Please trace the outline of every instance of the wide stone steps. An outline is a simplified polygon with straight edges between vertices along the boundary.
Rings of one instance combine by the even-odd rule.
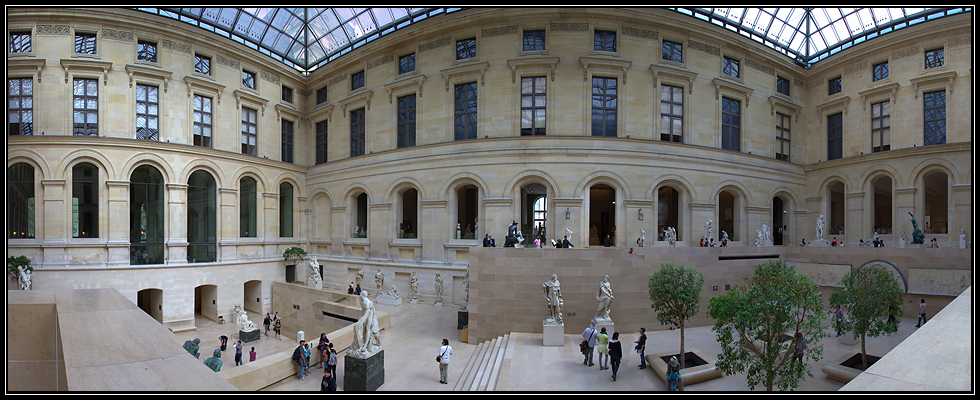
[[[495,390],[496,385],[510,339],[510,333],[505,335],[480,343],[462,371],[459,379],[454,387],[453,391],[491,391]]]

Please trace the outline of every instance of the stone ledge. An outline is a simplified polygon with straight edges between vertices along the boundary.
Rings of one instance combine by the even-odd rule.
[[[688,367],[680,370],[681,380],[684,386],[687,386],[698,383],[721,377],[723,376],[723,372],[715,368],[716,359],[693,347],[685,349],[685,352],[692,352],[708,363],[706,364],[693,367]],[[666,377],[667,365],[660,357],[674,355],[678,353],[675,351],[661,353],[645,355],[647,363],[655,374],[667,385],[668,383]]]

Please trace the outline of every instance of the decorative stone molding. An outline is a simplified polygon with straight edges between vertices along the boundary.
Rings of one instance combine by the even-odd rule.
[[[710,54],[717,55],[721,55],[721,51],[719,47],[714,46],[703,43],[690,39],[688,41],[688,46],[693,49],[698,50]]]
[[[188,75],[183,78],[184,82],[187,87],[187,97],[192,98],[195,90],[204,91],[215,96],[215,100],[219,106],[221,103],[221,96],[225,87],[225,86],[212,81]]]
[[[447,45],[451,42],[451,37],[446,37],[441,39],[421,44],[419,47],[419,53],[429,50]]]
[[[589,27],[588,23],[550,23],[550,31],[554,31],[558,32],[563,31],[588,31]]]
[[[115,30],[103,28],[101,38],[122,41],[131,42],[135,41],[135,36],[133,32],[129,31],[125,31]]]
[[[950,38],[948,39],[947,44],[950,46],[956,45],[960,45],[964,44],[969,45],[972,41],[972,37],[970,36],[958,36],[960,37],[956,37]]]
[[[550,69],[550,78],[553,83],[555,79],[555,69],[560,60],[560,57],[532,57],[528,58],[512,59],[506,61],[509,67],[510,66],[512,73],[512,83],[516,83],[516,70],[520,67],[546,67]]]
[[[943,72],[910,79],[913,86],[913,92],[916,99],[918,98],[918,87],[923,84],[946,81],[946,88],[951,95],[953,92],[953,81],[956,77],[957,74],[954,70],[949,72]]]
[[[844,115],[848,115],[848,106],[851,99],[850,96],[841,96],[839,97],[835,96],[833,98],[820,104],[816,106],[817,110],[822,114],[826,110],[838,107],[842,108]]]
[[[192,50],[191,45],[183,43],[174,41],[169,39],[162,39],[160,42],[160,46],[174,51],[186,54],[191,54]]]
[[[74,59],[61,59],[60,62],[65,72],[65,83],[68,84],[72,76],[80,72],[87,72],[93,75],[97,75],[103,81],[103,85],[107,87],[107,79],[108,73],[111,69],[112,63],[105,61]]]
[[[775,69],[769,66],[750,58],[745,57],[747,58],[743,58],[746,66],[747,66],[765,73],[769,75],[775,75]]]
[[[37,25],[35,33],[39,35],[70,35],[70,26],[66,25]]]
[[[384,85],[388,95],[390,105],[393,101],[393,93],[409,90],[411,87],[415,87],[415,91],[419,97],[422,97],[422,85],[427,79],[424,74],[420,74],[416,75],[411,75],[398,79],[393,82]]]
[[[263,70],[260,74],[262,79],[274,84],[279,85],[281,85],[281,81],[279,76],[268,73],[264,71]]]
[[[510,26],[505,26],[483,29],[481,31],[481,37],[488,37],[509,34],[514,34],[518,33],[518,28],[515,24]]]
[[[348,115],[348,109],[352,109],[363,104],[366,106],[367,110],[370,110],[371,100],[374,91],[362,88],[354,92],[349,96],[339,102],[342,108],[343,113],[345,117]]]
[[[779,107],[790,110],[794,117],[796,122],[798,122],[799,115],[802,110],[802,107],[791,100],[782,96],[773,95],[768,98],[771,105],[771,115],[775,115],[777,107]]]
[[[754,90],[741,84],[730,80],[719,78],[713,78],[712,83],[716,88],[716,100],[720,100],[722,88],[724,89],[738,93],[744,96],[746,110],[749,106],[751,95]]]
[[[367,69],[369,70],[374,68],[388,63],[394,60],[394,54],[389,54],[378,59],[367,63]]]
[[[465,78],[469,76],[474,76],[478,75],[478,81],[481,87],[485,84],[485,73],[489,66],[489,62],[480,62],[476,63],[465,64],[445,69],[440,71],[444,78],[445,82],[445,88],[447,92],[450,90],[450,82]]]
[[[580,57],[580,63],[583,68],[583,81],[587,81],[590,74],[590,70],[601,69],[611,70],[622,74],[623,80],[623,85],[625,86],[627,82],[627,72],[632,63],[631,61],[607,58],[591,57]]]
[[[7,73],[8,77],[11,77],[31,75],[33,79],[36,79],[37,83],[41,83],[41,76],[40,72],[46,63],[46,59],[20,59],[12,60],[8,59],[7,64]]]
[[[626,27],[622,27],[622,32],[624,36],[632,36],[650,39],[659,40],[659,33],[655,31],[631,27]]]
[[[858,93],[861,97],[863,110],[867,110],[868,99],[878,97],[890,91],[889,100],[892,104],[896,104],[898,98],[897,93],[900,86],[898,82],[888,84],[879,86]]]
[[[841,75],[849,75],[856,72],[864,70],[868,68],[868,62],[859,62],[847,67],[842,70]]]
[[[162,83],[165,93],[168,91],[168,84],[173,72],[141,65],[127,64],[125,69],[129,76],[129,87],[132,88],[135,81],[141,78],[142,79],[151,81],[155,83]]]
[[[277,122],[281,123],[283,115],[289,116],[298,123],[306,119],[304,115],[290,105],[283,104],[275,104],[274,107],[277,113]]]
[[[346,72],[345,72],[333,78],[331,78],[328,82],[328,86],[331,86],[335,84],[343,81],[347,79],[348,75]]]
[[[237,89],[233,91],[233,93],[236,99],[236,110],[241,111],[243,103],[254,106],[261,109],[261,116],[264,116],[264,113],[268,100],[258,96],[248,91]]]
[[[698,74],[695,72],[662,64],[651,64],[649,68],[654,77],[653,81],[655,92],[658,92],[661,80],[661,76],[667,77],[688,82],[688,93],[693,94],[693,84]]]
[[[234,69],[241,69],[241,64],[239,61],[230,59],[223,56],[218,53],[215,57],[215,61],[220,64],[227,66]]]
[[[902,50],[892,52],[890,58],[892,60],[896,60],[911,56],[916,56],[919,52],[919,46],[916,45]]]

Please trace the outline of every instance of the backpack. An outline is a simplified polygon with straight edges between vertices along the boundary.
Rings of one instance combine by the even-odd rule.
[[[300,349],[302,348],[298,347],[294,350],[292,357],[293,360],[298,362],[301,356],[300,353]]]

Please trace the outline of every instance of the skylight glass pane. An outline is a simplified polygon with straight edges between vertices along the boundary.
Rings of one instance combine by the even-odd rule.
[[[386,27],[394,21],[391,11],[388,9],[374,9],[370,12],[372,12],[380,28],[381,27]]]

